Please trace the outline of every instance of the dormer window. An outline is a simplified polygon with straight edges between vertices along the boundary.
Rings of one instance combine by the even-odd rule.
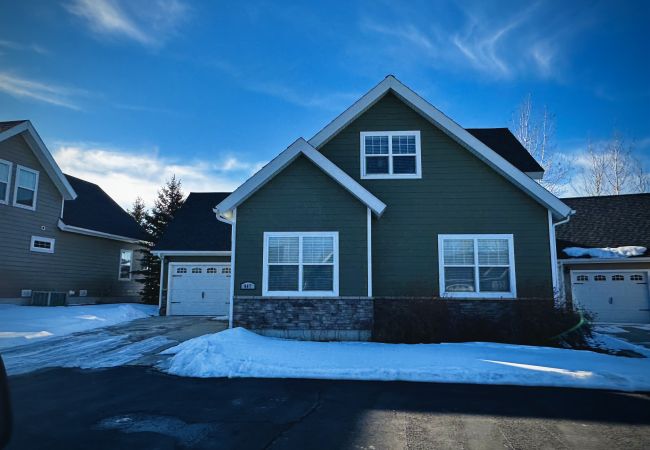
[[[421,154],[420,131],[395,131],[391,132],[361,132],[361,179],[386,179],[421,178]]]

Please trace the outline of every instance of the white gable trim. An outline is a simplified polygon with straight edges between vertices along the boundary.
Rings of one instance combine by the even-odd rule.
[[[130,243],[137,244],[145,242],[141,240],[123,236],[102,232],[79,227],[68,225],[64,223],[60,218],[57,224],[58,228],[62,231],[79,234],[96,237],[108,239]]]
[[[379,100],[390,90],[458,143],[473,153],[499,173],[526,192],[544,206],[552,211],[555,218],[566,218],[570,213],[572,209],[540,185],[523,172],[518,169],[463,128],[390,74],[350,107],[308,141],[315,148],[320,148],[354,120],[367,110]]]
[[[387,207],[384,203],[364,188],[351,177],[310,145],[303,138],[299,138],[290,146],[245,182],[215,207],[214,211],[219,216],[223,216],[234,209],[295,160],[299,155],[303,154],[322,170],[368,207],[379,217]]]
[[[65,200],[73,200],[78,196],[55,161],[33,126],[29,120],[0,133],[0,142],[8,139],[21,133],[25,133],[24,138],[45,170]]]

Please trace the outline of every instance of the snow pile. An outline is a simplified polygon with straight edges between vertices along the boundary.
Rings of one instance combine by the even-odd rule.
[[[37,339],[54,336],[61,336],[81,331],[113,325],[158,314],[157,307],[152,305],[130,304],[107,304],[101,305],[54,307],[41,307],[10,305],[0,305],[0,348],[12,347],[33,342]]]
[[[370,380],[394,380],[463,383],[524,385],[614,389],[630,391],[639,390],[650,390],[650,359],[619,357],[585,351],[488,343],[421,344],[416,345],[355,342],[308,342],[262,337],[239,327],[214,334],[206,335],[190,340],[162,352],[174,356],[159,365],[159,369],[174,375],[198,377],[316,378],[321,379]]]
[[[598,348],[607,351],[612,351],[616,352],[621,351],[631,351],[644,356],[650,359],[650,349],[642,346],[634,344],[620,337],[594,332],[589,345],[593,348]]]
[[[608,247],[604,248],[592,248],[570,247],[563,250],[569,257],[579,257],[588,256],[592,258],[602,258],[609,259],[624,258],[643,255],[647,251],[647,247],[635,246],[624,246],[622,247],[618,247],[612,248]]]

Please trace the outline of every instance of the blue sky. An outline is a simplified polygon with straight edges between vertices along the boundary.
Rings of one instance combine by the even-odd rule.
[[[139,194],[149,201],[166,176],[177,172],[188,190],[230,190],[299,136],[310,137],[390,72],[465,127],[508,127],[515,108],[529,92],[537,106],[547,105],[557,118],[557,151],[578,156],[588,140],[605,140],[615,128],[624,133],[650,165],[650,44],[645,27],[650,19],[650,3],[644,1],[506,2],[463,1],[391,2],[228,2],[176,0],[37,0],[2,4],[0,18],[0,120],[31,119],[65,171],[99,183],[124,206]]]

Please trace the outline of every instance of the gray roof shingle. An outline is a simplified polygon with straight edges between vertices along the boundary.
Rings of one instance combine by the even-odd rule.
[[[558,246],[558,258],[564,258],[568,257],[561,251],[570,246],[589,248],[617,247],[626,246],[642,246],[650,249],[650,193],[612,196],[579,197],[575,198],[565,198],[561,200],[577,212],[568,223],[556,227],[556,234]],[[644,256],[649,256],[647,251]]]
[[[10,129],[17,125],[21,124],[22,123],[27,121],[25,120],[17,120],[15,121],[4,121],[0,122],[0,133],[1,133]]]
[[[519,141],[511,132],[508,128],[468,128],[467,131],[484,144],[489,147],[513,165],[523,172],[544,172],[544,170],[539,164]]]

